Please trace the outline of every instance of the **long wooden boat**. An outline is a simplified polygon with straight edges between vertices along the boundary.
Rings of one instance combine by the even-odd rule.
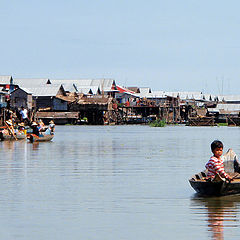
[[[28,140],[33,143],[34,142],[40,142],[51,141],[53,139],[54,135],[50,135],[46,134],[47,135],[42,134],[38,136],[34,134],[30,134],[28,137]]]
[[[225,158],[224,165],[225,170],[233,179],[231,182],[227,181],[219,176],[218,176],[212,181],[206,178],[206,171],[203,171],[192,176],[189,180],[190,184],[197,193],[203,196],[220,196],[240,193],[240,168],[239,163],[238,163],[236,154],[230,149],[223,157]],[[234,160],[229,160],[229,159],[233,159]]]

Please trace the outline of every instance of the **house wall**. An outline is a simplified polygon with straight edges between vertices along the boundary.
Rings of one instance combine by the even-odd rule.
[[[50,110],[55,111],[66,111],[68,110],[68,106],[66,101],[53,97],[40,96],[38,97],[34,97],[34,99],[36,106],[37,110],[39,108],[50,108]]]
[[[67,111],[68,109],[67,101],[62,100],[57,98],[54,98],[53,101],[53,110],[56,111]]]
[[[24,107],[28,109],[32,109],[32,95],[30,94],[28,94],[24,91],[20,89],[16,90],[11,94],[11,106],[14,107],[19,108],[23,106]]]
[[[34,97],[34,99],[35,105],[37,109],[40,108],[50,108],[52,111],[52,97],[40,96],[36,97]]]

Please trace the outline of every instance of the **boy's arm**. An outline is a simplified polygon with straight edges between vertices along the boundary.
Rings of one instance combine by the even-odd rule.
[[[224,168],[223,163],[215,163],[214,166],[214,168],[216,172],[217,173],[223,178],[230,180],[231,180],[231,177],[225,172]]]

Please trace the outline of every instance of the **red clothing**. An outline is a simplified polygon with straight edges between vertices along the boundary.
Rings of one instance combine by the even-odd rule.
[[[229,178],[229,175],[225,172],[222,158],[218,159],[215,157],[213,155],[205,166],[208,171],[207,173],[207,177],[214,178],[216,174],[219,174],[221,177],[226,179]]]

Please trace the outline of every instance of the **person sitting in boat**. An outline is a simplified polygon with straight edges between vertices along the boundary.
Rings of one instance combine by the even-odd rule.
[[[52,136],[53,135],[55,130],[55,124],[53,120],[52,119],[49,123],[49,127],[51,131]]]
[[[55,127],[55,125],[53,121],[52,120],[49,122],[49,126],[45,132],[44,135],[54,135]]]
[[[25,124],[22,122],[18,124],[18,130],[20,131],[24,131],[25,129]]]
[[[46,129],[47,128],[41,119],[38,121],[38,124],[39,132],[44,132]]]
[[[223,153],[223,144],[221,141],[217,140],[216,140],[211,143],[211,149],[213,153],[213,155],[210,159],[205,166],[207,170],[207,178],[213,180],[217,174],[218,175],[221,176],[220,177],[229,181],[233,180],[232,179],[225,171],[224,169],[223,160],[221,157]]]
[[[38,137],[39,135],[39,128],[37,123],[35,122],[33,122],[31,126],[33,130],[32,133],[33,134],[37,135]]]
[[[10,119],[6,121],[6,123],[8,130],[8,134],[10,135],[15,134],[15,129],[14,128],[12,119]]]
[[[19,134],[26,134],[25,128],[25,124],[22,122],[18,124],[18,128],[17,129]]]

